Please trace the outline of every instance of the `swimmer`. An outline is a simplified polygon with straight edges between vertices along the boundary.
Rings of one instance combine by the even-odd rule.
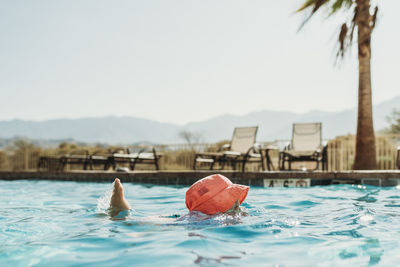
[[[202,179],[193,184],[186,192],[186,205],[189,211],[198,211],[208,215],[213,215],[219,213],[236,214],[241,212],[240,205],[246,197],[250,188],[244,185],[234,184],[227,178],[219,174],[215,174]],[[122,211],[128,211],[132,208],[125,198],[122,184],[118,178],[116,178],[110,203],[110,211],[112,217],[116,216]]]

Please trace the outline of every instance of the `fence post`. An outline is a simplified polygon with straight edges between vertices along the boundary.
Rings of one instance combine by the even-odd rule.
[[[28,148],[24,148],[24,169],[25,171],[28,170],[28,159],[29,161],[28,156]]]

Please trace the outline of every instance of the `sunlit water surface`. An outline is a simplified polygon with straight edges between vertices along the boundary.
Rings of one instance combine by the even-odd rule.
[[[110,266],[135,265],[184,266],[195,264],[206,266],[224,265],[275,266],[398,266],[400,261],[400,190],[396,188],[384,188],[342,185],[294,189],[282,188],[251,188],[243,207],[249,216],[232,216],[226,215],[208,216],[192,215],[174,222],[171,218],[187,214],[184,200],[187,187],[149,186],[125,183],[126,197],[135,209],[126,220],[111,220],[106,211],[110,184],[42,181],[0,181],[0,266],[92,266],[103,265]]]

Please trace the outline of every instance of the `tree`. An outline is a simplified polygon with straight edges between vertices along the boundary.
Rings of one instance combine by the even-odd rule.
[[[393,110],[390,116],[387,117],[387,121],[388,121],[390,125],[388,131],[390,133],[396,134],[400,134],[400,110],[394,109]]]
[[[338,57],[343,57],[346,51],[352,44],[355,29],[357,29],[358,56],[359,66],[358,104],[357,132],[356,135],[356,145],[355,162],[353,168],[357,170],[377,169],[375,138],[372,115],[372,101],[371,70],[370,66],[371,60],[371,38],[372,32],[375,27],[378,9],[376,5],[371,14],[371,9],[370,0],[306,0],[303,5],[296,12],[303,12],[308,11],[310,12],[304,21],[301,27],[322,7],[328,7],[329,16],[335,14],[339,11],[346,11],[351,13],[350,20],[342,24],[338,39],[339,43]]]
[[[202,140],[202,135],[199,133],[195,133],[185,130],[184,130],[180,132],[179,135],[180,138],[184,139],[191,149],[191,150],[195,150],[194,147],[195,144],[200,142],[201,138]]]

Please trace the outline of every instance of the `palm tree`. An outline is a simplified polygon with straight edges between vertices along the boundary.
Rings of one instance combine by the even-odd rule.
[[[378,9],[377,5],[370,13],[371,7],[370,0],[306,0],[302,6],[296,12],[309,12],[301,27],[322,7],[327,7],[330,16],[340,11],[351,11],[350,20],[342,24],[338,39],[339,43],[339,50],[337,54],[338,57],[343,57],[346,51],[352,44],[355,28],[357,28],[359,71],[358,108],[355,161],[353,168],[357,170],[377,169],[375,139],[373,124],[372,112],[371,77],[371,71],[370,67],[371,59],[371,35],[376,23]]]

